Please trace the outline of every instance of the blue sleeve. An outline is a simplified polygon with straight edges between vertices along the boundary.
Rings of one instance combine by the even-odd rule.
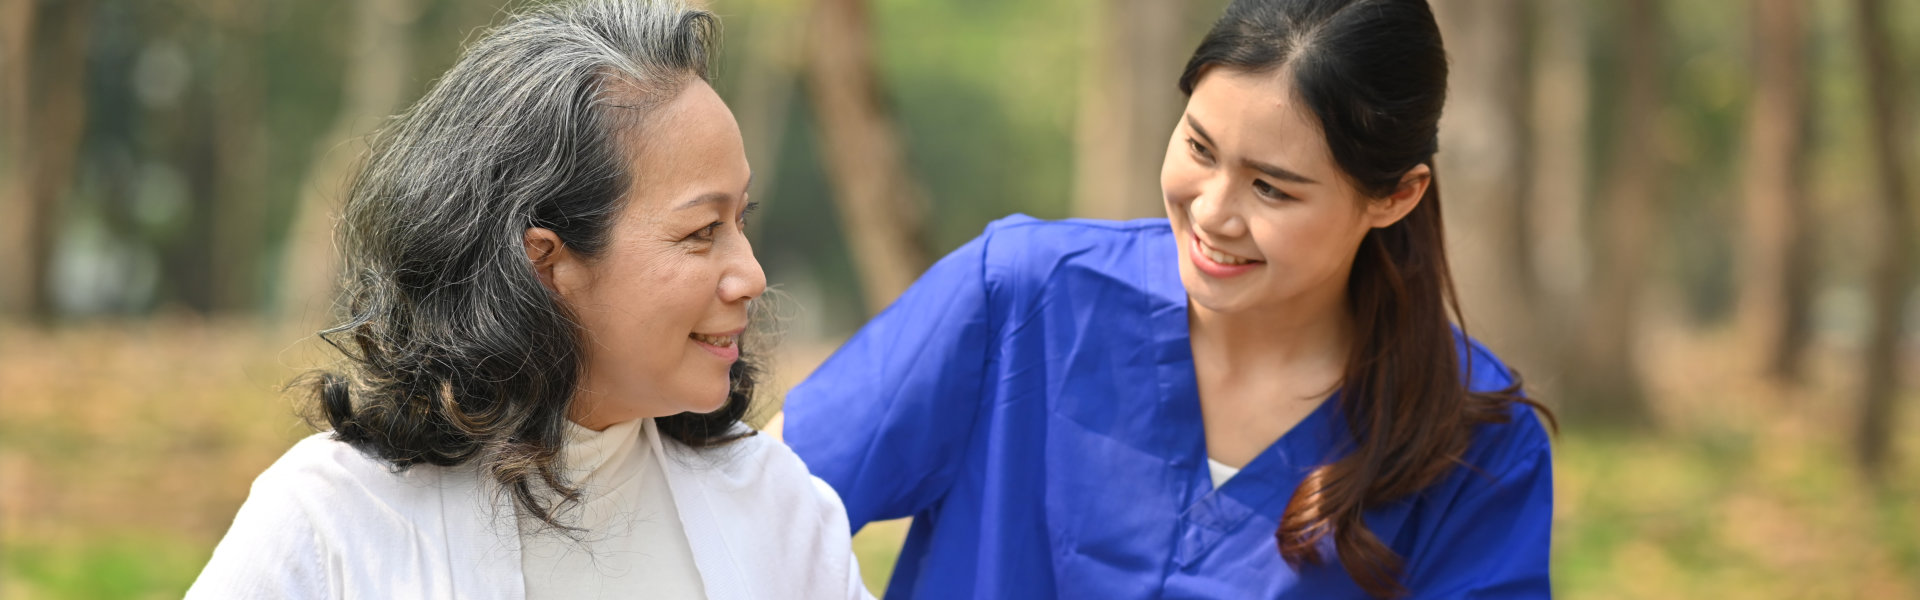
[[[1464,472],[1465,481],[1453,502],[1438,516],[1439,522],[1425,538],[1432,541],[1415,553],[1405,583],[1415,598],[1530,599],[1550,597],[1549,558],[1553,512],[1552,456],[1538,421],[1530,415],[1509,426],[1527,427],[1529,442],[1500,472]]]
[[[1470,390],[1477,392],[1495,392],[1504,390],[1516,382],[1516,377],[1513,371],[1490,350],[1477,340],[1469,337],[1455,327],[1456,350],[1461,366],[1462,374]],[[1517,390],[1521,396],[1525,396],[1524,390]]]
[[[984,267],[987,236],[981,236],[939,261],[898,299],[862,329],[786,397],[784,438],[815,474],[834,488],[844,501],[853,532],[869,522],[909,516],[935,503],[950,489],[961,464],[982,399],[984,378],[993,337]]]

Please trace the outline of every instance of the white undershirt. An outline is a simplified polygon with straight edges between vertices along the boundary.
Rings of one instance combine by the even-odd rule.
[[[1226,481],[1238,473],[1240,469],[1222,463],[1209,457],[1208,460],[1209,471],[1213,485],[1216,489],[1224,485]]]
[[[641,419],[613,425],[597,433],[569,421],[562,458],[567,479],[582,491],[582,503],[560,514],[563,521],[586,530],[571,537],[551,531],[533,532],[523,525],[521,536],[521,563],[528,600],[612,598],[705,598],[704,588],[665,476],[644,437]]]

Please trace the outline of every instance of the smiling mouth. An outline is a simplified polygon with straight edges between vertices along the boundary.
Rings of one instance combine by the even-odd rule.
[[[737,335],[710,335],[698,333],[692,333],[688,336],[695,341],[720,348],[729,348],[733,346],[737,340]]]
[[[1205,243],[1195,236],[1196,246],[1207,258],[1220,265],[1233,266],[1256,264],[1263,262],[1258,260],[1244,258],[1223,252]]]

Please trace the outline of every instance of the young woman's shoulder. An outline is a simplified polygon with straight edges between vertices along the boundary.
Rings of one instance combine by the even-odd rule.
[[[1045,266],[1068,260],[1101,260],[1136,249],[1140,243],[1165,237],[1171,232],[1165,218],[1116,221],[1088,219],[1043,220],[1023,214],[1016,214],[991,222],[980,237],[985,246],[983,251],[989,264],[1003,266]]]
[[[1161,232],[1170,231],[1168,221],[1163,217],[1122,220],[1089,219],[1081,218],[1055,219],[1040,219],[1020,212],[994,221],[986,225],[986,233],[1007,236],[1069,237],[1089,240],[1130,238],[1144,231]]]
[[[1550,439],[1543,421],[1530,405],[1518,401],[1507,406],[1507,421],[1482,424],[1477,429],[1473,446],[1469,451],[1468,462],[1483,469],[1524,468],[1528,462],[1550,460]],[[1508,389],[1521,381],[1514,371],[1488,348],[1477,340],[1463,336],[1459,337],[1461,367],[1468,380],[1469,389],[1478,392],[1494,392]]]
[[[1422,597],[1454,597],[1492,594],[1503,597],[1546,597],[1549,590],[1547,575],[1553,516],[1553,462],[1547,432],[1529,404],[1513,402],[1504,407],[1507,419],[1475,425],[1471,443],[1452,472],[1413,500],[1413,512],[1395,538],[1396,550],[1407,558],[1402,582]],[[1471,388],[1483,392],[1509,389],[1517,378],[1489,349],[1462,336],[1461,366],[1471,374]]]
[[[1080,290],[1080,282],[1102,287],[1118,283],[1132,288],[1147,285],[1156,252],[1171,252],[1170,229],[1165,218],[1118,221],[1084,219],[1042,220],[1018,213],[989,224],[981,236],[954,254],[978,253],[983,277],[991,295],[1014,301],[1030,299],[1048,291]]]
[[[1550,436],[1543,421],[1532,406],[1516,402],[1507,407],[1508,416],[1505,422],[1484,423],[1478,426],[1472,448],[1468,450],[1467,462],[1492,475],[1529,469],[1542,469],[1550,471],[1552,461]]]

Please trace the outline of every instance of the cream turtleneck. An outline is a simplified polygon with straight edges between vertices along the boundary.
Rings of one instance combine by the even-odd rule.
[[[585,530],[571,537],[557,531],[531,532],[523,526],[521,563],[528,600],[555,598],[704,598],[704,588],[665,475],[644,436],[644,418],[613,425],[598,433],[568,421],[562,458],[567,479],[583,493],[581,503],[560,513],[562,520]]]

